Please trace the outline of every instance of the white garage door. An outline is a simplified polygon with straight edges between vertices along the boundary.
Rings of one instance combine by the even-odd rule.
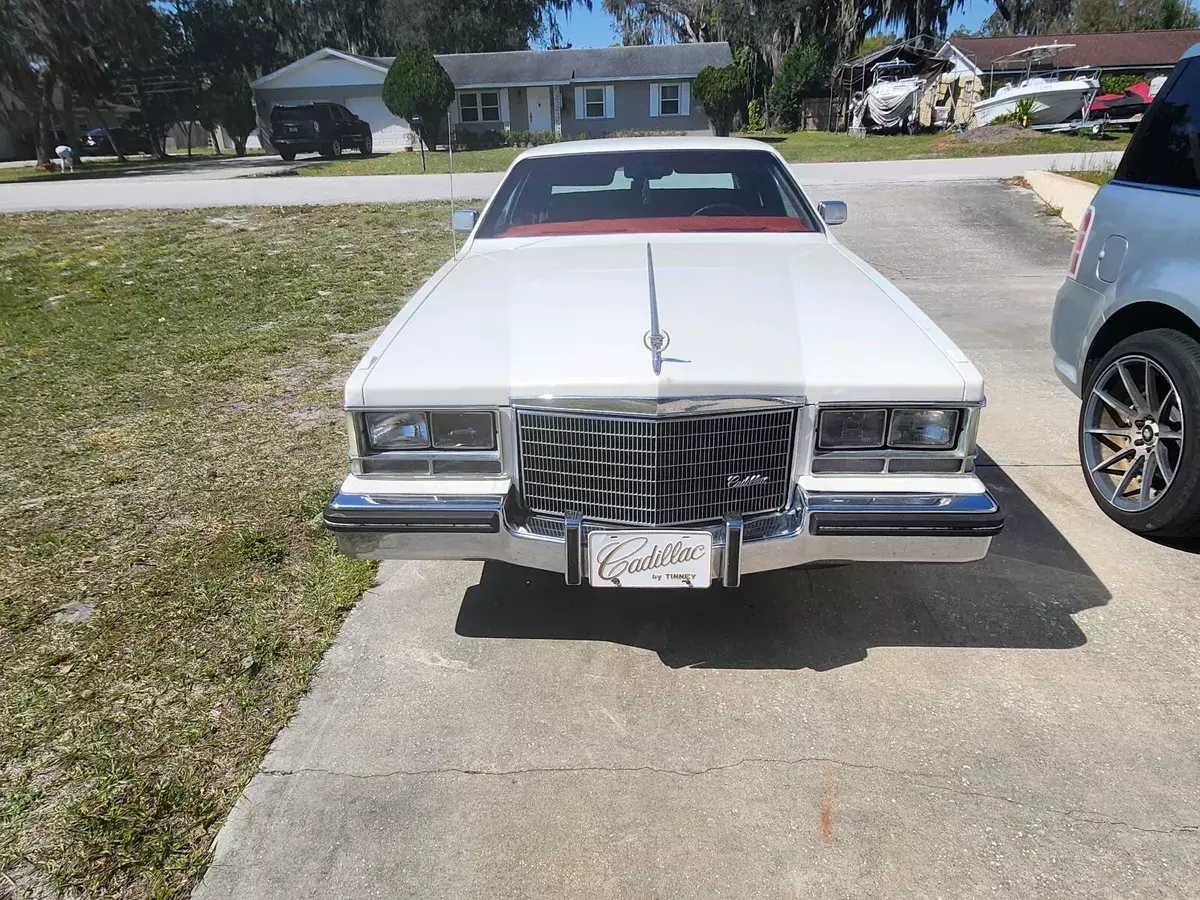
[[[371,125],[373,136],[373,147],[375,152],[388,152],[404,150],[408,143],[408,136],[411,130],[407,122],[391,113],[386,107],[379,96],[345,97],[344,105],[362,119]]]

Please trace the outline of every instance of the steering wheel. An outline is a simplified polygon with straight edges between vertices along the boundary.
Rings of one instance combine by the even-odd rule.
[[[691,214],[692,216],[709,215],[729,215],[747,216],[751,214],[743,208],[735,204],[726,202],[721,202],[712,204],[702,207]]]

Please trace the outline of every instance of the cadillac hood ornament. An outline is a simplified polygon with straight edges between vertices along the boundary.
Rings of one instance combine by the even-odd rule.
[[[660,375],[662,367],[662,352],[670,345],[670,335],[661,329],[659,320],[653,261],[651,245],[647,242],[647,264],[649,284],[650,318],[650,328],[643,337],[643,343],[652,354],[652,364],[655,375]]]

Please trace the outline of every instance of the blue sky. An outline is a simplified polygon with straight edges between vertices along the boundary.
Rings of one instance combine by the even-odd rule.
[[[576,47],[604,47],[620,41],[613,29],[613,18],[602,11],[602,0],[593,0],[593,10],[589,12],[581,6],[573,7],[569,20],[561,23],[564,40]],[[977,29],[994,9],[994,3],[989,0],[967,0],[965,7],[950,18],[949,30],[953,31],[961,25],[971,30]]]

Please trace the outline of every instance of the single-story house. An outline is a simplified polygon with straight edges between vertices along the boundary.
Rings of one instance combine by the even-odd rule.
[[[710,132],[710,125],[699,103],[691,101],[691,83],[702,68],[729,65],[733,59],[727,42],[438,55],[438,60],[453,80],[457,94],[448,116],[453,127],[469,130],[551,131],[565,138],[625,131]],[[392,114],[383,103],[380,90],[393,58],[359,56],[326,47],[252,83],[260,122],[265,131],[273,105],[322,101],[340,103],[372,125],[376,152],[411,148],[414,142],[408,123]]]
[[[1178,29],[1124,32],[985,37],[950,37],[938,54],[954,62],[956,72],[969,72],[979,76],[995,75],[1009,77],[1023,73],[1025,60],[1013,54],[1031,47],[1057,44],[1066,45],[1053,63],[1057,69],[1098,68],[1110,73],[1142,74],[1170,70],[1185,50],[1200,42],[1200,29]]]

